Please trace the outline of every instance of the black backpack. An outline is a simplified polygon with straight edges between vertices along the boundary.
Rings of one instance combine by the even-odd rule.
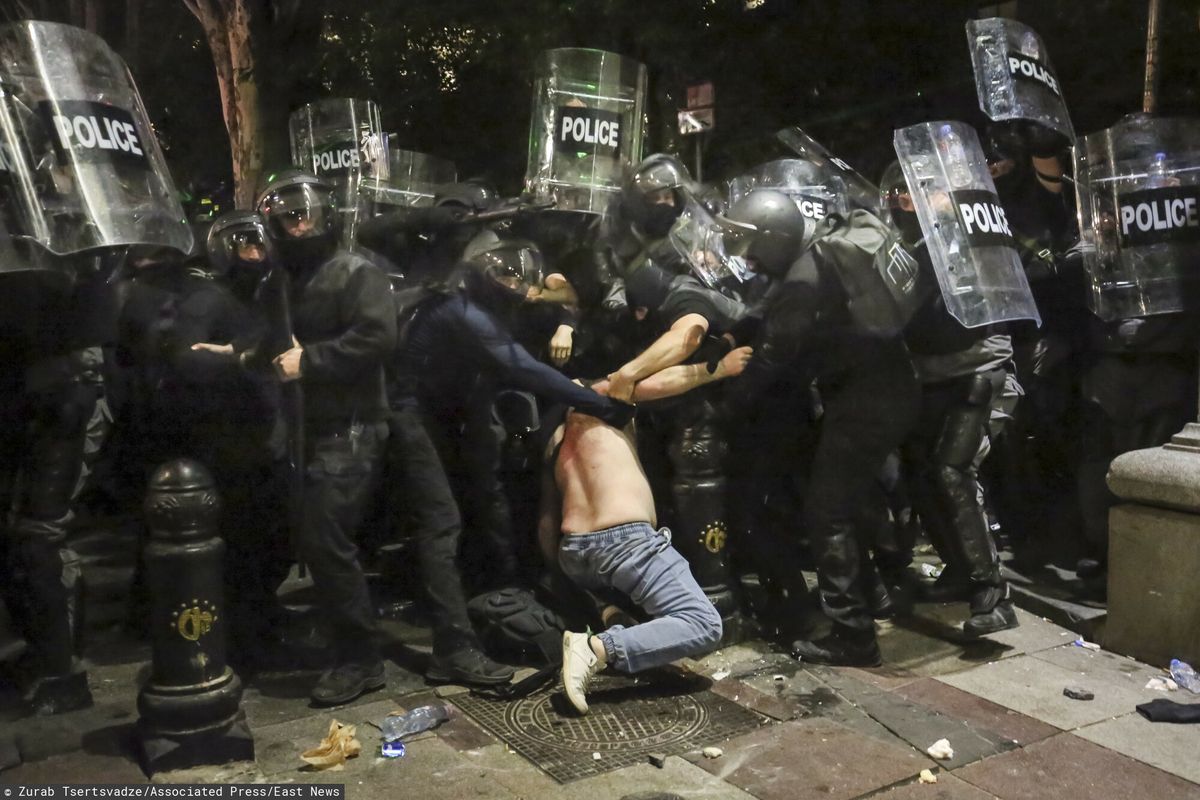
[[[541,604],[530,590],[518,588],[504,588],[473,597],[468,604],[468,614],[486,650],[497,658],[510,663],[521,663],[541,666],[561,664],[561,642],[565,624],[559,615]]]

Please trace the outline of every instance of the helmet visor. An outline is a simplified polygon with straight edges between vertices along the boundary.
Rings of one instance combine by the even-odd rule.
[[[275,236],[296,239],[303,239],[322,236],[333,232],[335,225],[333,210],[335,201],[331,188],[310,184],[297,184],[283,187],[264,196],[260,201],[258,210],[268,222]]]
[[[541,285],[542,277],[542,262],[540,253],[534,248],[527,246],[513,246],[494,249],[483,253],[476,257],[477,264],[488,279],[513,294],[524,298],[530,290]]]

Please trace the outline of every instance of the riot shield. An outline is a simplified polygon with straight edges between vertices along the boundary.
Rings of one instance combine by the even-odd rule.
[[[27,21],[0,27],[0,193],[5,225],[15,238],[33,241],[52,253],[63,255],[91,249],[141,245],[170,247],[187,253],[194,243],[172,179],[137,90],[124,62],[99,37],[77,28],[49,22]]]
[[[598,50],[566,48],[547,51],[540,59],[535,74],[526,188],[538,202],[555,202],[555,209],[603,214],[610,200],[619,190],[626,168],[642,159],[643,119],[647,77],[645,67],[629,58]]]
[[[1031,28],[1015,20],[1004,18],[968,20],[966,27],[980,108],[993,121],[1021,119],[1038,123],[1061,134],[1068,142],[1074,142],[1075,135],[1058,80],[1054,72],[1043,42]]]
[[[1084,263],[1091,282],[1090,309],[1102,319],[1111,320],[1196,309],[1200,278],[1193,266],[1200,257],[1200,120],[1133,115],[1106,130],[1079,138],[1075,146],[1077,207],[1081,234],[1086,244]]]
[[[692,273],[711,289],[725,293],[736,292],[739,286],[752,275],[742,259],[727,254],[724,246],[721,227],[700,201],[690,196],[684,210],[671,228],[668,236],[677,253],[690,265]]]
[[[389,178],[372,191],[375,202],[390,207],[422,207],[433,205],[437,187],[457,182],[457,170],[453,162],[428,154],[391,147],[393,135],[388,135]]]
[[[798,127],[784,128],[776,133],[776,138],[806,161],[820,169],[827,185],[842,185],[844,192],[846,211],[857,206],[878,215],[880,202],[878,187],[862,176],[845,162],[832,154]]]
[[[1021,318],[1041,322],[1003,207],[999,201],[975,130],[961,122],[927,122],[894,131],[894,146],[916,210],[947,310],[968,329]]]
[[[370,198],[386,185],[389,169],[386,140],[383,135],[377,106],[371,101],[342,98],[333,98],[306,105],[291,114],[289,122],[292,161],[294,165],[331,181],[337,189],[337,203],[342,222],[341,241],[348,246],[353,246],[360,214],[363,210],[363,198]]]
[[[841,178],[830,175],[813,163],[798,159],[782,159],[759,165],[729,182],[729,201],[731,205],[747,194],[757,189],[767,189],[781,192],[789,196],[804,215],[814,226],[831,213],[844,215],[848,212],[845,185]]]

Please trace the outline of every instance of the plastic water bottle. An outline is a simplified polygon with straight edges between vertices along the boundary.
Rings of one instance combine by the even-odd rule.
[[[1170,672],[1173,679],[1178,685],[1194,693],[1200,693],[1200,677],[1192,667],[1187,663],[1174,658],[1170,665]]]
[[[415,708],[402,715],[390,716],[385,718],[381,727],[384,742],[395,741],[428,730],[435,728],[449,719],[448,709],[443,705],[431,705]]]
[[[1160,188],[1172,185],[1174,183],[1166,162],[1166,153],[1159,152],[1154,155],[1148,171],[1149,179],[1147,184],[1148,188]]]
[[[965,147],[961,138],[953,129],[951,125],[945,124],[939,130],[936,140],[949,179],[953,188],[963,188],[968,186],[974,181],[969,165]]]

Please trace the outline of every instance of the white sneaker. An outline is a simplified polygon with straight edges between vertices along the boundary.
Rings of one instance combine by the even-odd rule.
[[[563,635],[562,645],[563,663],[561,676],[564,689],[568,700],[581,715],[589,713],[586,698],[586,691],[593,677],[603,666],[589,644],[589,635],[582,633],[574,633],[567,631]]]

